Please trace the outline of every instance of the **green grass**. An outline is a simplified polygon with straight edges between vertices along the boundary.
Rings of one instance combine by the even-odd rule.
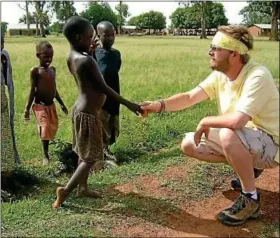
[[[66,174],[58,178],[53,176],[58,164],[53,162],[51,166],[44,168],[40,165],[41,161],[41,146],[37,131],[36,121],[32,115],[30,122],[24,121],[23,114],[29,91],[29,74],[32,67],[38,64],[35,54],[35,43],[39,38],[7,38],[5,46],[11,57],[13,68],[16,96],[16,115],[15,120],[18,149],[23,163],[29,166],[29,171],[42,180],[39,191],[37,190],[15,203],[4,203],[2,207],[3,237],[14,236],[24,236],[47,237],[58,236],[62,237],[93,236],[112,236],[112,228],[121,220],[127,219],[126,213],[132,211],[134,215],[150,221],[164,225],[166,221],[164,212],[159,215],[154,214],[159,210],[174,210],[178,209],[176,200],[163,197],[156,199],[145,197],[138,197],[134,194],[121,194],[115,195],[108,192],[106,198],[100,201],[88,199],[77,199],[72,194],[64,207],[55,212],[50,207],[55,198],[55,190],[57,183],[64,184],[68,178]],[[197,38],[173,37],[121,37],[116,39],[115,47],[122,52],[122,68],[120,73],[121,83],[121,95],[136,102],[164,98],[173,94],[190,90],[205,78],[211,71],[207,54],[211,39],[201,41]],[[166,168],[186,163],[179,151],[178,146],[181,139],[186,132],[194,130],[198,122],[206,115],[217,113],[215,102],[206,102],[190,109],[180,112],[161,115],[153,115],[144,120],[138,118],[125,108],[121,107],[121,135],[113,149],[126,163],[117,169],[100,173],[89,178],[90,186],[105,191],[114,185],[132,182],[139,176],[149,174],[160,177]],[[200,191],[204,191],[207,196],[211,196],[214,187],[218,185],[219,181],[208,180],[212,176],[218,178],[231,171],[228,167],[199,163],[194,165],[194,173],[190,173],[187,180],[182,183],[162,179],[162,186],[173,190],[180,199],[197,197]],[[65,59],[69,48],[68,42],[62,37],[48,37],[55,50],[53,65],[57,68],[57,88],[66,105],[70,110],[75,102],[77,95],[77,89],[73,79],[68,72]],[[255,49],[251,53],[254,60],[267,66],[271,71],[275,80],[279,85],[279,43],[266,41],[262,39],[255,42]],[[59,127],[57,139],[71,142],[71,110],[68,116],[64,116],[58,105]],[[109,209],[110,212],[104,212],[99,209]]]
[[[261,227],[260,238],[270,238],[268,237],[278,238],[279,236],[279,228],[280,224],[278,221],[277,223],[269,224],[271,225],[263,226]]]

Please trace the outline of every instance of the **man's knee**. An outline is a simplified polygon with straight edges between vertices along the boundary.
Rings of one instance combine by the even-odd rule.
[[[220,139],[223,149],[225,149],[225,150],[231,147],[233,143],[236,143],[238,138],[238,137],[235,131],[229,128],[221,128],[219,132],[219,135]]]
[[[188,133],[183,140],[181,144],[181,149],[184,154],[188,156],[192,156],[194,153],[194,147],[193,136],[192,136]]]

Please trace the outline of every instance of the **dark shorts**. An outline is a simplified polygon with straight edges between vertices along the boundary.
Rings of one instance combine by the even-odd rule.
[[[115,143],[118,136],[119,136],[120,128],[119,115],[113,115],[109,114],[106,110],[102,110],[102,123],[103,143],[104,147],[111,145]]]
[[[103,160],[103,153],[102,130],[102,122],[100,118],[100,113],[96,111],[96,114],[91,114],[77,111],[73,108],[72,118],[73,140],[73,149],[78,155],[80,159],[86,162],[92,163],[96,163],[98,161]]]

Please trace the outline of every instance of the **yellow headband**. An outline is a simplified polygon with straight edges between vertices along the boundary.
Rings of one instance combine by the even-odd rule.
[[[248,53],[248,48],[245,44],[238,40],[221,32],[218,31],[214,37],[212,41],[212,44],[219,47],[232,51],[238,51],[239,53],[239,54],[243,55],[247,53]]]

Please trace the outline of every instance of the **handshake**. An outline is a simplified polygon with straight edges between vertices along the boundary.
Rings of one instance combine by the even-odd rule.
[[[127,103],[129,104],[125,106],[129,107],[127,108],[136,114],[137,115],[141,115],[142,117],[146,117],[151,113],[161,113],[165,111],[165,102],[164,100],[161,100],[157,101],[146,101],[140,104],[140,105],[132,103]]]

